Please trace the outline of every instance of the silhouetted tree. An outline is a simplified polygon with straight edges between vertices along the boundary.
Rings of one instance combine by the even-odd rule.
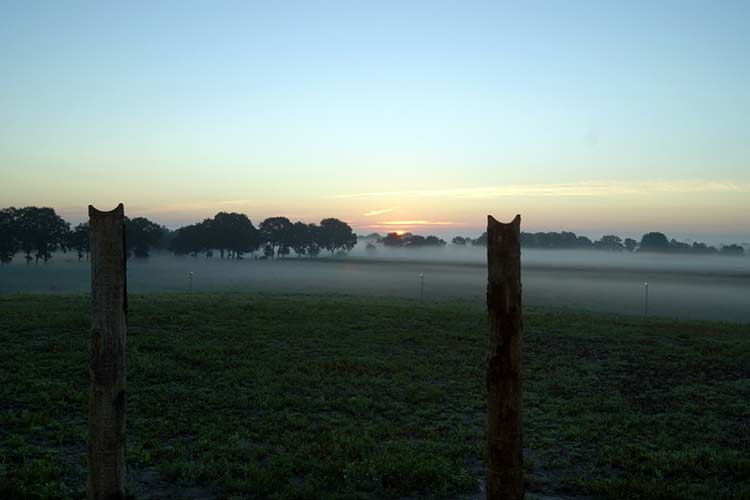
[[[310,233],[310,228],[307,224],[298,221],[291,226],[290,233],[290,247],[298,256],[307,255],[308,246],[312,239],[312,235]]]
[[[622,251],[624,248],[621,238],[615,235],[604,235],[601,239],[594,243],[594,248],[603,250],[612,251]]]
[[[209,224],[207,220],[203,222],[182,227],[178,229],[174,232],[174,236],[170,244],[170,248],[176,255],[184,255],[191,254],[196,257],[199,252],[205,252],[207,257],[210,247],[211,249]]]
[[[706,255],[715,254],[719,252],[715,247],[704,244],[706,243],[694,242],[691,247],[691,253],[696,254],[701,254]]]
[[[631,238],[626,238],[624,241],[624,245],[627,250],[631,252],[634,252],[638,244],[637,241]]]
[[[219,250],[222,258],[224,258],[225,250],[229,252],[231,258],[241,258],[244,253],[251,253],[257,250],[260,246],[260,234],[249,219],[245,214],[220,212],[213,219],[209,219],[205,222],[208,228],[209,241],[206,242],[208,246]]]
[[[292,224],[287,217],[272,217],[266,219],[260,224],[259,228],[261,235],[261,239],[264,245],[264,253],[268,256],[273,257],[275,253],[276,257],[288,255],[291,239]]]
[[[472,241],[472,245],[475,246],[486,246],[487,244],[487,234],[488,233],[484,232],[477,238]],[[523,232],[522,234],[522,242],[523,240]]]
[[[458,236],[457,236],[452,239],[451,243],[455,245],[459,245],[462,246],[466,245],[467,241],[466,238]]]
[[[4,264],[12,261],[14,256],[20,249],[20,241],[18,237],[18,231],[17,210],[12,207],[0,210],[0,263]]]
[[[75,250],[78,256],[79,262],[83,259],[84,255],[88,257],[90,250],[90,246],[89,227],[88,223],[81,223],[67,233],[66,238],[66,246],[68,249]]]
[[[669,253],[691,253],[691,246],[687,243],[681,242],[673,238],[670,240],[669,249]]]
[[[409,248],[417,248],[426,246],[426,238],[420,235],[411,235],[407,238],[405,238],[404,247]]]
[[[329,251],[333,254],[338,250],[349,251],[357,244],[357,238],[348,224],[335,218],[327,218],[320,221],[320,238],[321,246]]]
[[[16,220],[17,236],[28,263],[32,259],[31,254],[34,250],[37,264],[41,258],[45,263],[52,257],[52,251],[65,248],[66,236],[69,230],[69,224],[56,214],[54,209],[45,207],[41,208],[31,206],[18,210]]]
[[[401,247],[405,244],[401,236],[394,232],[390,232],[382,240],[382,245],[390,247]]]
[[[163,227],[152,221],[144,217],[138,217],[131,219],[125,217],[126,243],[126,248],[128,257],[134,256],[138,258],[144,258],[149,256],[150,249],[158,246],[165,231]]]
[[[322,248],[321,237],[322,230],[319,226],[311,222],[308,226],[308,235],[309,239],[307,245],[306,252],[309,257],[314,257],[318,256]]]
[[[721,247],[720,252],[722,255],[733,256],[740,256],[744,255],[744,248],[737,244],[733,244],[729,245],[725,245]]]
[[[657,232],[649,232],[651,233],[644,234],[639,245],[639,251],[644,252],[668,252],[670,249],[669,241],[663,233]]]

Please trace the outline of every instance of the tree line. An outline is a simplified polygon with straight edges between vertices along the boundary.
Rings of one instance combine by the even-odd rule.
[[[615,251],[689,254],[700,255],[711,255],[718,254],[732,256],[744,256],[744,248],[738,244],[723,245],[718,248],[699,242],[688,243],[670,239],[664,234],[660,232],[650,232],[643,235],[640,241],[630,238],[623,239],[616,235],[604,235],[599,240],[593,241],[585,236],[576,235],[574,232],[555,232],[521,233],[521,247],[544,249],[581,249]],[[487,236],[486,232],[475,239],[460,237],[453,238],[452,243],[456,245],[464,245],[487,246]]]
[[[217,251],[221,258],[239,259],[248,254],[265,258],[283,258],[293,252],[298,256],[316,257],[324,250],[333,254],[350,251],[357,244],[357,236],[348,224],[336,218],[325,218],[318,225],[291,221],[285,217],[271,217],[264,220],[256,228],[245,214],[219,212],[214,217],[173,231],[144,217],[125,218],[127,257],[147,257],[152,249],[166,249],[177,255],[204,255],[211,258]],[[87,222],[73,227],[51,208],[30,206],[21,208],[12,207],[0,209],[0,263],[9,263],[20,251],[27,262],[47,262],[55,251],[75,251],[80,261],[89,254],[89,230]],[[590,249],[614,251],[672,253],[703,255],[715,254],[737,256],[744,255],[745,249],[739,244],[723,245],[718,248],[701,242],[687,243],[668,238],[664,233],[652,232],[644,234],[639,241],[608,234],[595,241],[586,237],[563,231],[553,232],[521,233],[521,246],[528,248],[553,249]],[[443,247],[447,242],[435,236],[389,233],[385,236],[373,233],[362,238],[368,241],[367,250],[375,250],[373,240],[387,247],[408,248]],[[457,236],[450,241],[454,245],[486,246],[487,237],[485,232],[475,239]]]
[[[400,234],[392,232],[383,237],[376,233],[365,236],[365,239],[373,239],[385,246],[389,247],[400,248],[440,247],[447,245],[444,240],[432,235],[424,236],[413,234],[410,232]]]
[[[28,264],[31,260],[47,262],[55,251],[72,251],[76,253],[80,262],[89,252],[89,223],[82,223],[73,227],[61,217],[52,208],[31,206],[20,208],[11,207],[0,209],[0,263],[10,263],[16,254],[21,252]],[[127,256],[147,257],[150,249],[159,246],[165,236],[169,231],[164,227],[142,217],[130,219],[125,217]]]
[[[350,251],[356,244],[357,238],[348,224],[335,218],[323,219],[319,225],[300,222],[292,223],[287,217],[273,217],[263,220],[257,229],[245,214],[221,212],[199,223],[185,226],[173,231],[144,217],[125,218],[127,257],[147,258],[152,249],[166,249],[178,255],[204,255],[209,258],[217,251],[222,258],[238,259],[261,250],[264,257],[284,257],[294,251],[296,255],[314,257],[324,250],[334,253]],[[26,262],[47,262],[55,251],[71,251],[76,253],[80,261],[89,254],[89,223],[82,223],[73,227],[55,212],[51,207],[0,208],[0,263],[10,263],[19,252],[23,253]]]
[[[167,248],[179,255],[194,255],[203,254],[208,257],[212,256],[214,251],[218,251],[221,257],[240,258],[247,253],[252,254],[260,249],[265,258],[283,258],[293,251],[298,256],[316,257],[324,249],[332,254],[349,251],[357,244],[357,237],[347,223],[335,218],[322,219],[319,225],[312,223],[308,224],[299,221],[292,223],[287,217],[273,217],[262,220],[257,229],[245,214],[220,212],[214,217],[176,230]]]

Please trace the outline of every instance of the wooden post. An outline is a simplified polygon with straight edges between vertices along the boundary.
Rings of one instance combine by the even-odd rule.
[[[100,499],[117,500],[125,498],[125,439],[126,413],[125,379],[126,371],[126,330],[127,300],[124,207],[121,203],[111,212],[102,212],[89,205],[90,229],[92,307],[92,341],[90,355],[90,377],[88,447],[88,465],[87,498],[91,500]]]
[[[488,215],[487,240],[488,274],[487,301],[489,324],[489,339],[486,375],[487,405],[487,441],[488,457],[486,477],[486,500],[519,499],[524,498],[522,431],[522,299],[520,257],[520,214],[509,224],[500,223]]]

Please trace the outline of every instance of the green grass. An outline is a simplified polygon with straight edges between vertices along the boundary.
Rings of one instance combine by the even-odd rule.
[[[130,296],[128,350],[128,419],[127,450],[129,491],[136,497],[368,498],[479,497],[483,471],[485,311],[482,303],[464,301],[421,303],[417,301],[326,295],[199,294]],[[750,498],[750,326],[676,321],[533,308],[525,310],[524,435],[527,491],[541,495],[637,498]],[[0,498],[81,497],[85,492],[85,452],[88,379],[89,306],[87,297],[55,295],[4,295],[0,303]]]

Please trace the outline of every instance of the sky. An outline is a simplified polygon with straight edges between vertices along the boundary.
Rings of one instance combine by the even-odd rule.
[[[173,228],[223,211],[243,211],[255,222],[277,214],[310,222],[329,216],[348,221],[359,233],[407,230],[423,234],[478,234],[490,213],[502,221],[520,212],[524,231],[572,230],[584,234],[639,234],[652,230],[687,236],[750,238],[750,2],[740,1],[351,2],[23,2],[0,1],[0,206],[50,205],[70,221],[84,220],[88,203],[107,210],[122,201],[129,216],[146,216]]]

